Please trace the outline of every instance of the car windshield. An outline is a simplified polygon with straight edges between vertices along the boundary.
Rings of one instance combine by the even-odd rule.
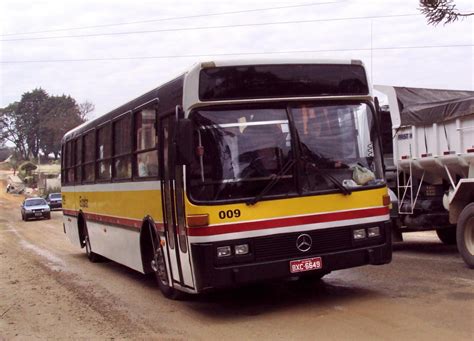
[[[198,201],[247,200],[264,196],[279,197],[302,195],[327,191],[340,191],[347,194],[344,187],[355,189],[362,186],[379,185],[383,183],[381,179],[381,167],[378,146],[374,142],[376,137],[372,112],[367,104],[363,103],[330,105],[309,103],[286,107],[265,108],[221,109],[216,108],[193,111],[190,116],[196,126],[194,141],[196,145],[196,154],[188,173],[188,181],[191,199]]]
[[[47,205],[46,201],[44,199],[40,199],[40,198],[38,199],[34,199],[25,201],[25,206],[32,206]]]
[[[61,194],[59,193],[53,193],[55,194],[50,194],[50,198],[53,199],[61,199]]]

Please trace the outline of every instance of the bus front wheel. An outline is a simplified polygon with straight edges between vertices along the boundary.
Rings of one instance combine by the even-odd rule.
[[[474,203],[469,203],[462,211],[458,219],[457,228],[457,243],[458,249],[462,257],[465,262],[470,268],[474,268]]]
[[[160,290],[164,296],[170,299],[177,300],[184,298],[184,293],[181,292],[172,287],[172,286],[169,282],[167,269],[163,253],[163,249],[159,240],[156,235],[152,237],[153,257],[151,261],[151,267],[153,271],[156,278],[157,283]]]

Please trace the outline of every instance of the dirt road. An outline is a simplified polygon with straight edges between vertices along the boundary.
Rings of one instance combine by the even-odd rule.
[[[203,295],[183,302],[166,300],[160,293],[151,277],[147,277],[112,262],[93,264],[88,261],[83,251],[71,246],[62,231],[61,212],[53,212],[52,220],[22,222],[19,213],[19,198],[9,196],[0,194],[0,339],[31,338],[100,338],[193,339],[244,339],[285,339],[358,340],[379,339],[398,340],[408,338],[412,340],[474,340],[474,273],[466,267],[454,247],[441,245],[433,233],[415,234],[408,237],[408,241],[396,247],[393,263],[379,267],[370,266],[332,273],[319,283],[286,281]]]

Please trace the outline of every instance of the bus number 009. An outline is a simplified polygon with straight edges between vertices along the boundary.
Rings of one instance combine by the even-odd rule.
[[[233,210],[221,211],[219,213],[219,217],[220,219],[231,218],[239,218],[241,214],[240,210],[238,209]]]

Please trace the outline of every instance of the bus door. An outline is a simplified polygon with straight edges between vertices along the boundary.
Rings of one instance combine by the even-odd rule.
[[[165,250],[168,260],[167,268],[170,276],[173,282],[190,289],[194,288],[193,278],[187,239],[185,223],[183,166],[176,166],[175,147],[174,139],[175,135],[176,119],[174,113],[160,119],[160,131],[161,147],[160,149],[162,165],[162,179],[161,183],[162,191],[163,213],[163,220],[167,242],[167,249]]]

